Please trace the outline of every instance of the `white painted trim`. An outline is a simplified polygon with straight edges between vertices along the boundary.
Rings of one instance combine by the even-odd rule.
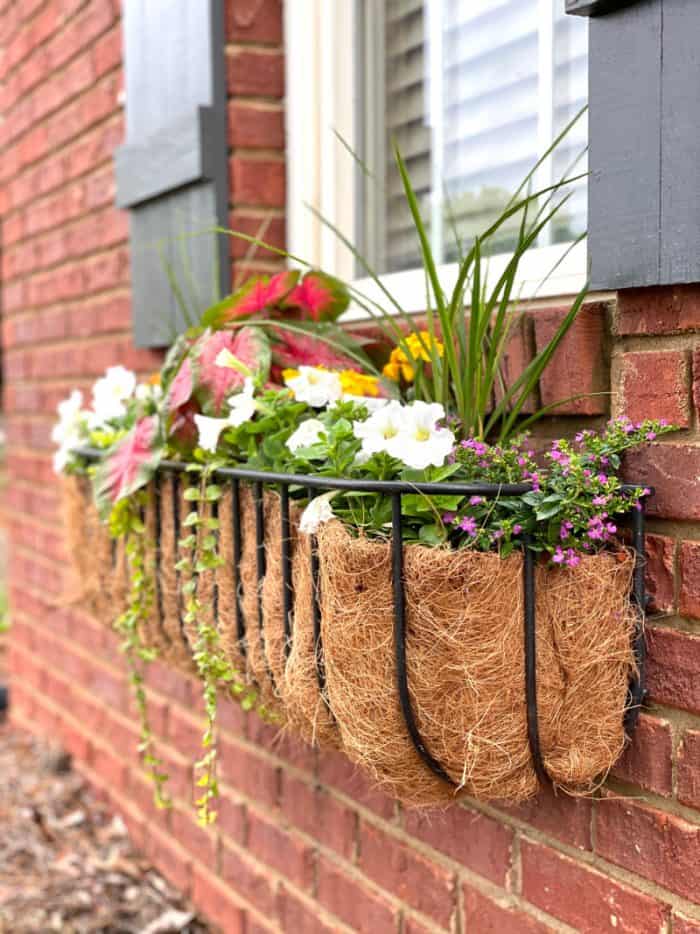
[[[332,132],[336,129],[352,148],[357,140],[355,121],[354,45],[356,40],[355,1],[347,0],[289,0],[284,4],[286,47],[287,195],[287,240],[290,253],[347,281],[353,278],[353,256],[304,204],[313,204],[353,242],[355,238],[355,186],[356,170],[353,158]],[[574,294],[585,285],[587,265],[585,240],[572,249],[568,243],[547,246],[531,251],[521,262],[513,294],[524,300]],[[421,312],[426,306],[425,276],[422,268],[383,276],[382,280],[406,313]],[[376,284],[368,279],[354,280],[353,286],[380,304],[389,304]],[[489,263],[489,278],[495,282],[509,260],[509,255],[493,256]],[[455,263],[439,267],[444,290],[448,292],[458,273]],[[348,318],[362,318],[365,313],[358,306],[348,311]],[[552,11],[552,0],[540,0],[542,11]],[[568,254],[551,276],[546,277],[568,249]],[[542,136],[548,122],[543,120]],[[546,96],[551,101],[551,86]]]
[[[586,283],[586,246],[584,240],[574,246],[558,244],[531,251],[520,263],[513,293],[514,299],[523,300],[557,296],[569,296],[580,291]],[[426,284],[424,270],[418,269],[383,275],[380,280],[406,313],[420,313],[426,310]],[[374,302],[390,311],[393,306],[374,280],[368,278],[354,281],[353,288],[369,300],[367,304]],[[487,287],[494,287],[511,258],[510,254],[500,254],[488,260]],[[456,281],[459,265],[452,263],[437,267],[443,291],[449,295]],[[361,320],[369,315],[356,303],[348,311],[342,320]],[[568,249],[568,254],[559,262]]]

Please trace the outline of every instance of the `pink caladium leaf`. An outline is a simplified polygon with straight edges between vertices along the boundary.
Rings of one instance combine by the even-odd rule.
[[[98,472],[96,479],[96,489],[100,505],[110,507],[118,501],[132,494],[145,485],[154,473],[163,455],[164,448],[160,434],[158,416],[148,416],[139,420],[125,437],[116,445],[105,459]]]
[[[348,308],[350,297],[347,288],[341,281],[329,275],[319,271],[313,271],[306,274],[303,278],[284,299],[283,308],[298,309],[301,319],[307,318],[316,321],[336,320]]]
[[[339,370],[349,369],[358,371],[362,369],[356,361],[336,350],[326,342],[311,335],[287,331],[281,327],[275,331],[275,343],[273,347],[273,362],[279,369],[288,368],[296,368],[302,365],[313,366],[322,366],[328,369]]]
[[[218,417],[227,398],[243,387],[246,376],[250,376],[263,383],[268,378],[270,363],[270,351],[268,338],[261,329],[250,326],[231,331],[206,332],[195,347],[198,377],[195,393],[201,403],[203,412]],[[216,362],[222,350],[228,350],[240,366],[221,366]]]
[[[287,270],[271,277],[261,276],[253,277],[232,295],[213,306],[203,314],[202,325],[218,328],[230,322],[267,314],[271,309],[280,304],[296,285],[299,275],[298,270]]]
[[[183,360],[179,369],[172,382],[168,394],[167,401],[168,409],[173,410],[178,409],[187,403],[191,397],[194,387],[194,378],[192,362],[188,355]]]

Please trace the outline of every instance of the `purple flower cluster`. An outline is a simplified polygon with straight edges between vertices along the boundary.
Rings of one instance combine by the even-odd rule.
[[[557,546],[552,556],[553,563],[570,567],[575,567],[581,562],[581,557],[572,547],[565,550],[560,546]]]

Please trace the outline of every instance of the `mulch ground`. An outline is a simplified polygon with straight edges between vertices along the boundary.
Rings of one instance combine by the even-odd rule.
[[[132,846],[123,822],[96,801],[79,775],[71,769],[69,757],[62,751],[6,724],[0,727],[0,934],[29,934],[101,932],[112,934],[204,934],[212,930]]]

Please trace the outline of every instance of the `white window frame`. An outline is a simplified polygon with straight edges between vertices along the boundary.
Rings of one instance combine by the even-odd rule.
[[[310,208],[314,208],[354,242],[360,201],[356,190],[357,168],[354,160],[338,137],[356,149],[358,101],[354,67],[357,35],[354,0],[289,0],[285,4],[287,173],[287,241],[289,253],[348,282],[370,299],[386,305],[386,299],[378,285],[370,278],[354,278],[356,268],[352,254]],[[569,296],[581,290],[586,282],[588,265],[586,244],[584,239],[572,247],[570,242],[531,249],[521,260],[513,294],[523,300]],[[540,101],[541,111],[538,129],[540,151],[545,151],[552,138],[552,91],[553,49],[552,32],[555,0],[538,0],[538,21],[540,32]],[[426,286],[423,268],[381,275],[381,280],[406,313],[419,313],[426,309]],[[495,283],[511,257],[507,254],[499,254],[490,258],[487,277]],[[457,276],[457,264],[449,263],[438,267],[444,291],[449,291]],[[540,188],[551,184],[551,168],[544,162],[535,180]],[[357,305],[349,310],[347,318],[360,318],[367,316]]]

